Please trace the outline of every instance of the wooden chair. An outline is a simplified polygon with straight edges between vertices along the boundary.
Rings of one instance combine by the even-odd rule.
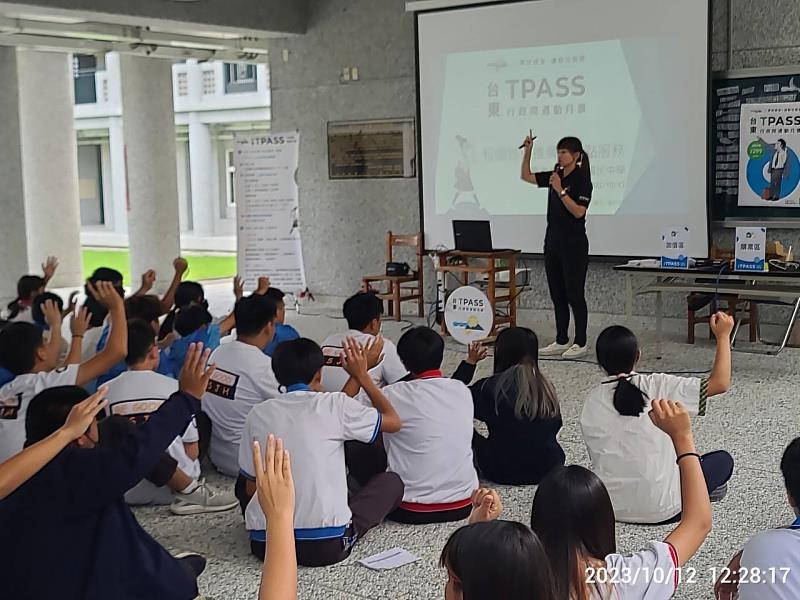
[[[416,300],[419,318],[424,315],[423,280],[423,240],[421,232],[411,235],[397,235],[389,231],[387,237],[387,245],[386,262],[395,262],[395,247],[409,247],[414,249],[416,257],[416,269],[405,276],[374,275],[362,277],[362,286],[365,291],[375,291],[379,298],[386,301],[388,306],[387,313],[392,315],[396,321],[401,321],[401,302]],[[386,284],[388,288],[384,291],[376,288],[371,284]]]
[[[750,332],[749,338],[751,343],[759,341],[759,316],[757,303],[742,299],[732,294],[719,294],[717,298],[718,310],[722,310],[736,319],[738,311],[743,311],[745,315],[742,321],[742,325],[748,324]],[[692,293],[687,296],[687,316],[688,328],[687,341],[690,345],[695,343],[695,327],[699,324],[709,324],[711,315],[710,305],[714,295],[702,293]],[[708,314],[698,314],[707,306],[709,306]],[[709,326],[709,338],[714,337]]]

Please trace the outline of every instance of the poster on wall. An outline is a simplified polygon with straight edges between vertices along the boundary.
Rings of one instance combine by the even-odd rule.
[[[740,123],[739,178],[738,206],[800,207],[800,125],[800,103],[742,104]]]
[[[295,176],[299,159],[299,131],[282,133],[236,134],[234,142],[234,164],[236,177],[238,274],[245,279],[246,289],[254,289],[259,276],[268,276],[273,286],[294,294],[307,289],[304,267],[298,213],[298,189]]]

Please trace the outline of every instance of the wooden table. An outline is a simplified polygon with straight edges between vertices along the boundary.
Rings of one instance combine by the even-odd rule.
[[[447,273],[453,275],[463,286],[482,281],[477,277],[485,275],[485,292],[494,310],[494,324],[490,335],[495,336],[499,325],[516,326],[517,305],[519,296],[516,283],[516,271],[517,259],[520,254],[519,250],[499,250],[488,252],[472,252],[452,250],[438,254],[438,271],[445,275],[445,299],[447,295]],[[508,271],[508,283],[497,280],[497,275]],[[442,333],[447,336],[446,320],[442,319],[441,323]],[[506,314],[498,314],[498,307],[506,306]],[[497,264],[502,261],[502,265]]]

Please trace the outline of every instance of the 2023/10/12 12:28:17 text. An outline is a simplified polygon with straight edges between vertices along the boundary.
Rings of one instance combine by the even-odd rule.
[[[677,584],[709,583],[713,585],[720,578],[722,583],[765,584],[786,584],[792,568],[786,567],[773,567],[765,569],[753,568],[741,568],[736,574],[727,567],[721,568],[710,567],[704,571],[691,567],[665,569],[661,567],[650,568],[644,567],[634,569],[623,567],[588,567],[585,572],[587,584],[634,584],[645,581],[651,581],[658,584],[673,581]]]

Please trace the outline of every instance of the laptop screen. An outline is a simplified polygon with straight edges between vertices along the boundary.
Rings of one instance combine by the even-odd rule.
[[[493,250],[490,221],[454,220],[453,225],[454,246],[456,250],[471,252],[490,252]]]

